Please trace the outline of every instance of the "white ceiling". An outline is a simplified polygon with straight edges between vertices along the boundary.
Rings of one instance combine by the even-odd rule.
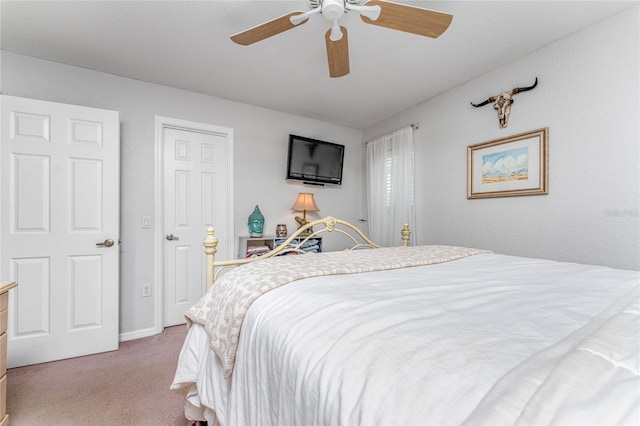
[[[638,1],[399,1],[408,4],[453,14],[453,23],[441,37],[432,39],[366,24],[353,11],[344,16],[340,23],[348,28],[351,74],[332,80],[328,75],[324,34],[331,24],[319,15],[312,16],[307,24],[246,47],[231,42],[228,36],[294,10],[309,10],[305,0],[268,1],[16,1],[2,0],[0,4],[1,46],[3,50],[206,94],[358,128],[366,127],[495,68],[505,64],[638,3]],[[531,84],[514,76],[520,86]]]

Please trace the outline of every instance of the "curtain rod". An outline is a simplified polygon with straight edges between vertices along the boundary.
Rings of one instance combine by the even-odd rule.
[[[410,127],[414,130],[420,129],[419,128],[419,123],[413,123],[408,126],[409,127]],[[371,142],[376,139],[368,141],[363,144],[366,145],[370,142]],[[401,130],[403,129],[398,129]]]

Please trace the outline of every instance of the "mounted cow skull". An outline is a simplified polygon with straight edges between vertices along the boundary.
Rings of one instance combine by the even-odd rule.
[[[500,128],[503,128],[507,126],[507,120],[513,101],[512,96],[521,92],[531,90],[537,86],[538,81],[537,76],[534,83],[532,86],[515,88],[508,92],[504,92],[489,98],[483,102],[478,104],[471,103],[472,106],[476,107],[480,107],[492,102],[495,102],[493,106],[497,110],[498,114]]]

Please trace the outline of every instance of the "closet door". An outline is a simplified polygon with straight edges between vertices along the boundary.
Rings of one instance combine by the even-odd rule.
[[[191,129],[167,127],[163,128],[164,154],[164,228],[165,233],[164,268],[165,286],[164,327],[185,323],[184,313],[201,298],[206,289],[206,263],[202,243],[208,227],[215,227],[218,238],[226,243],[228,238],[233,243],[233,236],[227,234],[230,187],[227,166],[230,156],[230,129],[211,127],[213,131],[205,132]],[[217,255],[218,259],[232,258],[232,254],[227,252],[224,244],[219,244]]]

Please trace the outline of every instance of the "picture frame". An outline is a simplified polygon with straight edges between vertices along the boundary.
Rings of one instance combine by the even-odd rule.
[[[506,197],[532,195],[548,195],[548,127],[473,145],[467,147],[467,199]]]

